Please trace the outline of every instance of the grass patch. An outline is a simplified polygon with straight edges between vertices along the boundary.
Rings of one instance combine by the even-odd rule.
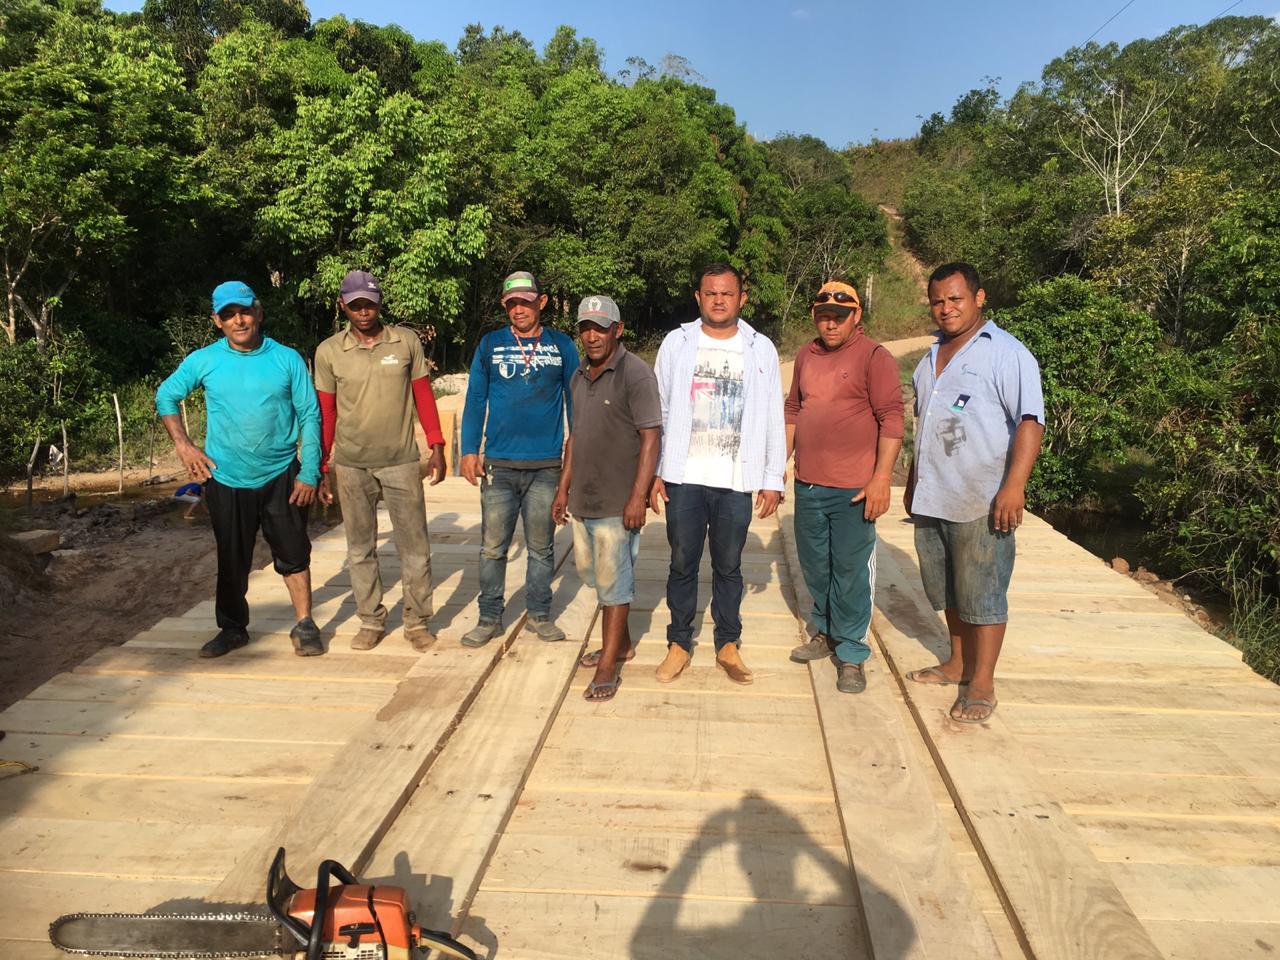
[[[913,139],[876,142],[868,145],[851,146],[844,151],[849,164],[853,188],[869,201],[901,209],[907,186],[924,163]]]

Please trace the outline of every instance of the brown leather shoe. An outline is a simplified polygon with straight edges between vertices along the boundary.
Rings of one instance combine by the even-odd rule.
[[[384,634],[382,630],[375,628],[363,626],[353,638],[350,645],[351,649],[359,651],[366,651],[372,649],[378,645],[382,639]]]
[[[717,652],[716,659],[718,664],[726,673],[731,680],[740,684],[749,684],[753,682],[753,675],[751,671],[742,660],[737,643],[728,643]]]
[[[666,656],[661,664],[656,668],[655,676],[658,681],[664,683],[669,683],[677,679],[690,662],[690,654],[677,644],[669,644]]]
[[[425,626],[419,626],[405,629],[405,638],[409,641],[416,652],[424,652],[430,649],[436,642],[436,636]]]

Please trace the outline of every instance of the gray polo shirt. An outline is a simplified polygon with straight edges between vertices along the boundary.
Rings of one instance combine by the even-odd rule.
[[[1038,362],[1021,342],[989,321],[950,361],[940,376],[936,376],[938,341],[921,360],[912,376],[915,393],[915,460],[916,482],[912,503],[912,514],[964,523],[986,516],[1006,475],[1014,433],[1025,416],[1046,423]]]
[[[662,426],[662,412],[657,380],[651,368],[619,343],[603,372],[593,381],[588,374],[589,364],[584,361],[573,374],[570,387],[573,407],[572,438],[572,472],[568,503],[569,512],[579,518],[621,517],[634,483],[640,449],[640,429]]]

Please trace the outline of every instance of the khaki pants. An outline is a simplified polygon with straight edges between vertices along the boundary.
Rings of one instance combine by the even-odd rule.
[[[404,603],[404,625],[406,629],[425,626],[433,613],[429,539],[421,474],[417,461],[406,464],[377,468],[356,468],[334,464],[332,469],[343,516],[348,548],[348,562],[357,611],[363,626],[384,630],[387,611],[382,603],[383,589],[376,549],[378,531],[376,506],[379,495],[385,502],[390,516],[393,538],[400,558]]]

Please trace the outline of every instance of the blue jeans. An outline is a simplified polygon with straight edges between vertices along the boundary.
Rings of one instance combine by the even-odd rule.
[[[576,569],[585,586],[596,589],[599,604],[606,607],[628,605],[633,601],[635,589],[635,563],[639,553],[640,531],[625,528],[622,517],[572,519]]]
[[[523,516],[523,529],[527,553],[526,603],[529,615],[535,618],[549,617],[551,601],[551,582],[554,566],[554,526],[551,509],[561,473],[560,467],[523,469],[486,465],[481,483],[482,543],[479,568],[480,585],[479,606],[481,621],[501,622],[504,606],[504,590],[508,552],[518,517]]]
[[[834,641],[836,657],[843,663],[860,664],[870,657],[867,636],[871,621],[876,569],[876,526],[865,520],[865,503],[850,503],[860,488],[833,488],[796,481],[794,527],[798,558],[806,584],[813,599],[812,620],[814,627]]]
[[[717,650],[730,643],[739,643],[742,630],[740,607],[744,589],[740,563],[752,514],[751,494],[692,484],[667,484],[667,532],[671,555],[666,597],[671,619],[667,632],[668,643],[690,650],[698,601],[698,576],[704,544],[709,541],[713,573],[711,606],[714,623],[714,642]]]

